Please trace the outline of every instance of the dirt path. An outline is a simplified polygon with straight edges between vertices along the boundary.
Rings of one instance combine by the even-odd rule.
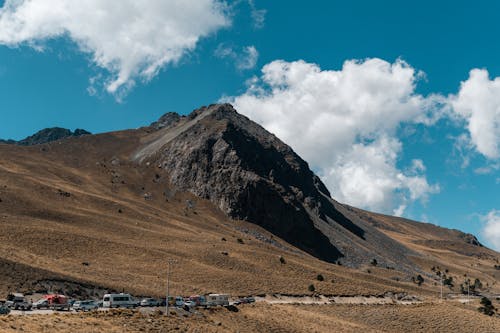
[[[416,297],[412,296],[396,297],[398,296],[332,296],[328,297],[323,295],[313,296],[297,296],[275,295],[267,295],[264,297],[255,297],[257,302],[265,302],[271,304],[315,304],[319,305],[336,304],[364,304],[368,305],[399,304],[405,305],[408,304],[416,304],[423,303],[423,301]]]

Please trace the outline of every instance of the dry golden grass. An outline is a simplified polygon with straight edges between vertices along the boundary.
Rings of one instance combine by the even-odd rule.
[[[387,291],[402,291],[404,286],[394,281],[320,261],[294,248],[254,225],[227,219],[209,203],[186,193],[175,193],[163,177],[157,178],[156,166],[145,166],[141,169],[126,160],[137,139],[132,134],[125,132],[66,141],[62,144],[54,143],[44,147],[12,147],[0,146],[0,155],[9,157],[0,161],[0,261],[5,283],[0,284],[0,295],[16,289],[27,291],[35,287],[39,280],[65,280],[85,283],[106,289],[125,290],[134,294],[159,296],[164,293],[166,281],[166,259],[171,258],[177,259],[172,274],[171,293],[184,294],[218,292],[226,292],[237,295],[248,295],[270,293],[309,294],[308,287],[313,282],[319,293],[340,295],[381,294]],[[255,230],[290,250],[284,250],[240,231],[241,228]],[[196,208],[186,210],[186,199],[195,202]],[[326,277],[324,282],[316,281],[317,273]],[[151,194],[151,200],[144,200],[144,193]],[[285,258],[286,264],[280,264],[280,255]],[[103,150],[102,143],[110,146]],[[164,194],[166,190],[169,194],[167,199]],[[81,160],[74,156],[85,156]]]
[[[473,332],[491,333],[500,331],[500,318],[482,315],[473,308],[453,303],[442,304],[398,305],[283,305],[255,304],[241,306],[238,312],[232,312],[225,309],[202,310],[200,314],[188,317],[171,316],[167,319],[164,315],[156,313],[148,315],[130,311],[118,311],[90,313],[73,315],[69,314],[17,316],[0,317],[0,331],[5,332],[92,332],[167,332],[175,331],[186,332],[354,332]]]
[[[408,274],[371,266],[356,270],[322,262],[294,248],[254,225],[227,219],[210,203],[186,193],[176,192],[155,165],[135,165],[128,160],[144,133],[138,130],[71,139],[40,146],[28,147],[0,146],[0,273],[4,280],[0,287],[0,295],[16,290],[29,291],[43,285],[40,281],[57,280],[83,283],[103,289],[123,290],[138,295],[160,296],[165,292],[166,260],[170,258],[178,259],[172,273],[171,289],[173,294],[225,292],[237,295],[250,295],[270,293],[309,294],[308,286],[314,283],[317,293],[332,295],[375,295],[390,291],[406,291],[413,294],[437,295],[438,287],[427,281],[421,288],[408,281]],[[494,261],[490,258],[478,259],[453,252],[448,249],[431,248],[413,243],[415,235],[426,236],[412,225],[390,235],[425,255],[414,262],[428,273],[432,265],[439,263],[456,275],[481,276],[481,280],[494,286],[498,278],[492,270]],[[253,230],[279,243],[288,250],[260,241],[240,229]],[[186,200],[196,202],[195,209],[187,209]],[[317,274],[323,274],[325,282],[316,281]],[[286,264],[280,264],[279,256],[285,257]],[[479,260],[481,266],[470,266]]]

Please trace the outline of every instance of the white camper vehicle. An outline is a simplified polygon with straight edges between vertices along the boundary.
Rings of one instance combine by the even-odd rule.
[[[137,306],[137,304],[130,294],[127,294],[122,293],[118,294],[105,294],[103,298],[103,307],[106,308],[132,308]]]
[[[209,306],[219,306],[217,305],[224,306],[228,306],[229,304],[229,295],[225,294],[210,294],[206,296],[206,305]]]

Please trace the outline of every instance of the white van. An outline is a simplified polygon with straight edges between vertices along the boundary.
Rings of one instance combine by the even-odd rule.
[[[224,306],[228,306],[229,304],[229,295],[225,294],[210,294],[206,296],[206,305],[209,306],[219,306],[217,305]]]
[[[136,301],[134,300],[130,294],[127,294],[122,293],[118,294],[105,294],[103,298],[103,307],[106,308],[120,308],[118,307],[129,308],[136,307],[137,305]]]

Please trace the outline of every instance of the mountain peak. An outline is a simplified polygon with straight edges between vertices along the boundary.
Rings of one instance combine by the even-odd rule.
[[[246,117],[240,114],[229,104],[214,104],[193,111],[188,117],[163,116],[175,120],[142,140],[146,143],[132,155],[134,160],[140,163],[147,161],[168,173],[171,182],[182,190],[189,191],[202,198],[210,200],[231,218],[245,220],[259,225],[290,243],[319,258],[333,263],[345,255],[339,247],[347,248],[354,237],[360,242],[364,242],[365,230],[351,221],[337,209],[325,185],[309,168],[308,164],[287,145],[274,135]],[[344,236],[335,240],[334,232],[324,232],[331,227]],[[363,255],[358,253],[358,262]]]
[[[48,143],[69,137],[76,137],[84,135],[88,135],[92,133],[82,129],[77,129],[73,132],[68,129],[57,127],[51,128],[46,128],[39,131],[34,134],[23,139],[19,141],[11,140],[0,140],[0,143],[13,144],[25,146],[29,146]]]
[[[150,128],[151,127],[155,129],[158,130],[165,128],[165,127],[169,127],[176,124],[181,118],[181,117],[178,113],[174,112],[168,112],[160,117],[158,120],[150,124]]]

